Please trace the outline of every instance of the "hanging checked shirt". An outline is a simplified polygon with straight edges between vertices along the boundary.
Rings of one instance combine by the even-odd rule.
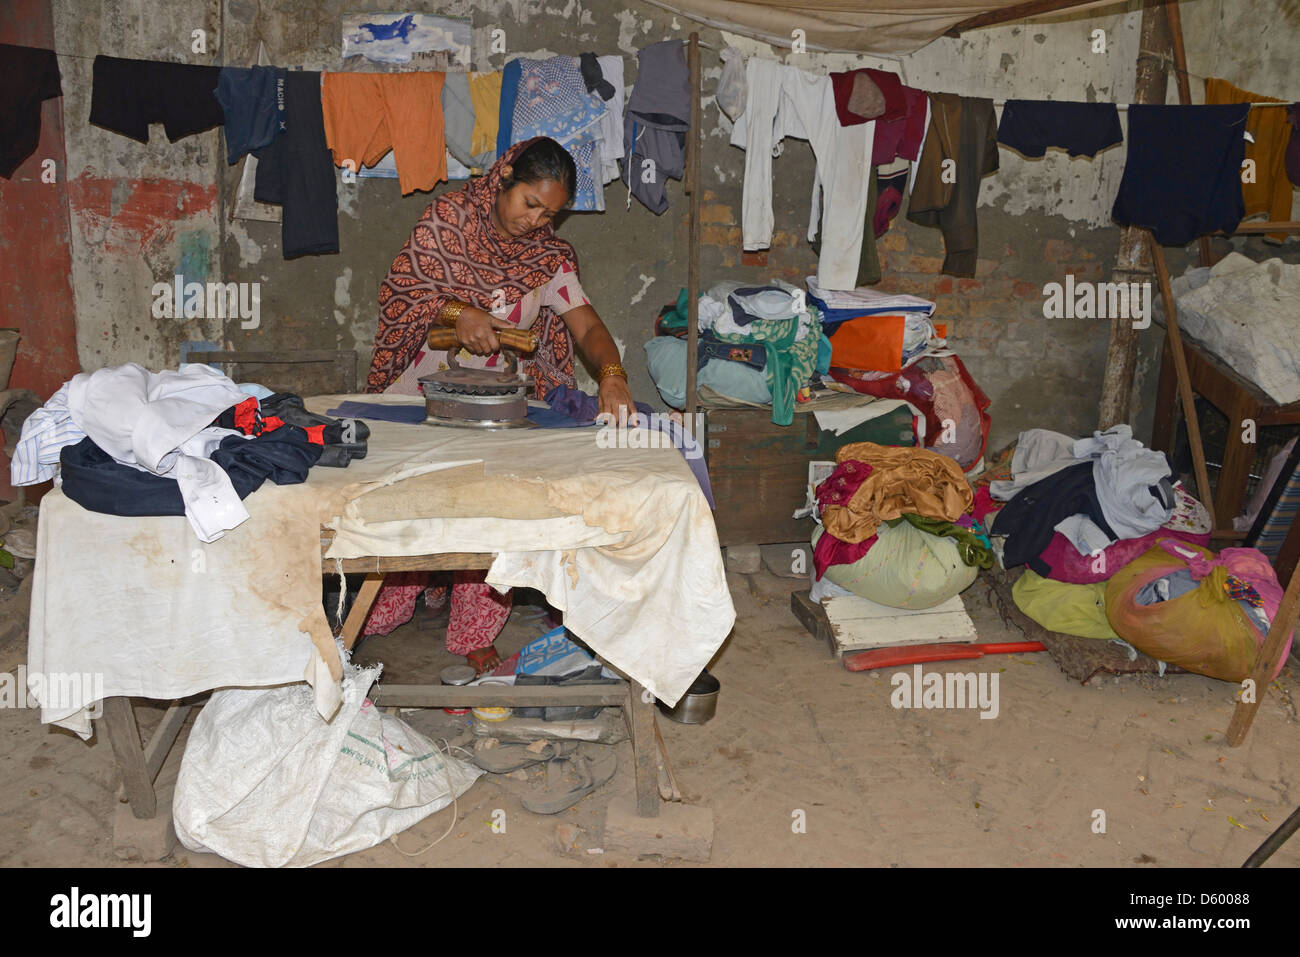
[[[577,179],[571,208],[578,211],[604,211],[604,191],[598,187],[601,162],[598,141],[601,135],[600,122],[606,111],[605,103],[598,94],[587,92],[576,57],[558,56],[545,60],[519,59],[520,79],[514,102],[512,135],[514,143],[542,135],[554,139],[569,152],[575,163]]]

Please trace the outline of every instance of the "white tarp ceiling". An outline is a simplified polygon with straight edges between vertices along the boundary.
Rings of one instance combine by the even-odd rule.
[[[774,0],[648,0],[653,4],[709,26],[728,30],[789,48],[794,30],[802,30],[808,49],[901,55],[917,50],[967,18],[1012,7],[1030,7],[1022,0],[828,0],[800,0],[798,6]],[[1092,0],[1070,10],[1115,5],[1116,0]]]

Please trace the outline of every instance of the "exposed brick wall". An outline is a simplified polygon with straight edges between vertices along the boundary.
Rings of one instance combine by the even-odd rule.
[[[1108,280],[1120,234],[1117,228],[1085,230],[1058,217],[1035,215],[1011,216],[994,209],[980,208],[980,254],[974,279],[942,275],[943,245],[939,230],[914,225],[901,216],[878,242],[883,278],[874,289],[918,295],[936,302],[935,320],[946,324],[950,342],[992,401],[990,446],[997,448],[1028,427],[1045,427],[1082,434],[1095,427],[1108,330],[1107,320],[1045,319],[1043,287],[1072,273],[1077,281]],[[751,280],[779,277],[798,284],[815,271],[816,259],[803,235],[808,200],[801,183],[778,182],[774,204],[778,223],[769,251],[742,254],[739,224],[739,183],[706,190],[702,195],[703,285],[725,278]]]

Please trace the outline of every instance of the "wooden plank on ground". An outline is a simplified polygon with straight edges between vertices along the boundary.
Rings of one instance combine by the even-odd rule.
[[[934,608],[915,611],[888,607],[856,596],[839,596],[825,600],[823,605],[838,655],[871,648],[891,647],[948,642],[973,642],[978,638],[975,627],[958,595]]]

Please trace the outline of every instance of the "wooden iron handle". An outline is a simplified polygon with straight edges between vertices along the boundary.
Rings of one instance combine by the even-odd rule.
[[[532,353],[537,348],[537,335],[531,330],[504,329],[495,331],[502,346],[520,353]],[[434,328],[429,332],[427,341],[430,349],[440,350],[456,348],[460,344],[455,328]]]

